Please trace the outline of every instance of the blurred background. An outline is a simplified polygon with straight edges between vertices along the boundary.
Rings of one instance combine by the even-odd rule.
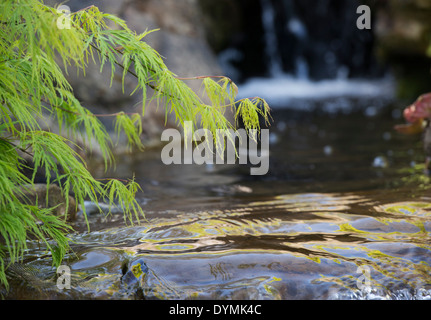
[[[327,0],[312,1],[288,0],[162,0],[73,0],[65,3],[73,12],[93,4],[103,11],[117,15],[126,20],[131,29],[142,32],[148,29],[161,29],[145,39],[166,58],[166,64],[180,76],[213,75],[221,74],[231,77],[240,87],[240,97],[260,96],[268,100],[272,108],[291,108],[307,110],[315,106],[302,101],[299,105],[291,100],[297,98],[318,99],[338,97],[399,98],[411,100],[431,88],[430,58],[427,54],[430,41],[431,18],[431,0],[396,1],[380,0],[355,1]],[[139,103],[137,98],[122,95],[120,81],[109,88],[106,75],[93,72],[86,79],[69,77],[77,96],[89,107],[95,109],[126,109]],[[159,137],[163,122],[154,110],[148,107],[146,134],[147,139]],[[369,5],[372,15],[372,25],[370,30],[357,28],[356,21],[360,15],[355,12],[360,4]],[[331,109],[349,108],[343,100],[326,106]],[[55,5],[58,1],[49,0],[47,4]],[[198,88],[201,83],[190,84]]]

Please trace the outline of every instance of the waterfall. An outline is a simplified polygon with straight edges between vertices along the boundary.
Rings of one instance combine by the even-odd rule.
[[[283,70],[283,64],[280,47],[275,24],[276,19],[275,10],[271,0],[260,0],[262,8],[262,24],[264,32],[265,46],[264,48],[265,56],[268,60],[269,75],[272,77],[281,77],[285,74]],[[294,16],[292,16],[287,23],[287,28],[290,33],[301,42],[305,42],[307,33],[304,24]],[[308,64],[306,60],[303,56],[299,55],[294,58],[295,71],[293,72],[298,79],[308,79]]]
[[[303,43],[307,41],[307,31],[304,25],[297,17],[293,16],[288,23],[288,29],[295,37],[299,42],[299,43]],[[304,80],[309,78],[309,68],[308,64],[306,60],[302,55],[298,55],[295,59],[295,74],[298,79]]]
[[[267,68],[267,77],[249,77],[240,87],[240,98],[258,95],[265,99],[274,107],[284,107],[293,99],[301,99],[316,100],[351,97],[358,98],[392,98],[394,91],[393,83],[389,77],[369,79],[365,80],[362,74],[367,74],[367,70],[373,70],[373,66],[368,61],[368,55],[372,55],[368,37],[372,34],[360,31],[356,27],[356,8],[353,2],[337,2],[330,0],[322,0],[314,7],[310,7],[310,1],[288,0],[281,2],[274,2],[270,0],[260,0],[261,10],[263,54]],[[332,109],[347,106],[343,104],[338,106],[331,105]],[[338,4],[335,10],[331,5]],[[297,108],[305,109],[303,104]]]
[[[264,31],[265,47],[265,55],[268,60],[269,66],[269,72],[270,76],[275,77],[280,76],[283,72],[282,61],[278,44],[278,40],[276,35],[275,20],[275,14],[273,6],[270,0],[261,0],[262,12],[262,23]]]

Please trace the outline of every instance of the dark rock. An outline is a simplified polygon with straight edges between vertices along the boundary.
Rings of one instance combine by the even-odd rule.
[[[144,260],[143,259],[139,259],[131,262],[127,261],[123,262],[122,269],[123,277],[122,275],[121,281],[125,288],[129,291],[133,291],[138,299],[145,299],[144,290],[143,290],[146,285],[146,280],[149,270]]]

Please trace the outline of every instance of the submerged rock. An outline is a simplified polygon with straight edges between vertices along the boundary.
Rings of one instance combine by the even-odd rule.
[[[145,298],[143,290],[145,286],[146,280],[149,270],[143,259],[139,259],[132,262],[125,261],[122,266],[122,271],[123,275],[121,279],[122,284],[124,285],[127,290],[132,290],[136,292],[137,297],[142,299]]]
[[[138,299],[147,299],[151,300],[158,299],[176,300],[181,299],[186,299],[194,295],[190,292],[179,290],[175,284],[160,276],[150,269],[142,258],[132,261],[127,260],[122,263],[122,271],[121,284],[123,289],[126,290],[126,296],[130,297],[132,295]]]
[[[148,272],[148,268],[146,264],[143,259],[139,259],[135,261],[134,261],[129,264],[125,262],[122,267],[123,276],[122,278],[122,282],[128,285],[133,285],[137,283],[142,283],[144,280]]]

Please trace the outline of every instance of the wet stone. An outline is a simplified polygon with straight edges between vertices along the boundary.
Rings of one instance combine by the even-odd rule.
[[[127,261],[123,262],[122,271],[123,275],[121,281],[124,286],[128,289],[132,290],[136,290],[136,294],[138,298],[144,298],[143,288],[145,285],[146,279],[149,271],[148,267],[143,259],[139,259],[131,262]]]

